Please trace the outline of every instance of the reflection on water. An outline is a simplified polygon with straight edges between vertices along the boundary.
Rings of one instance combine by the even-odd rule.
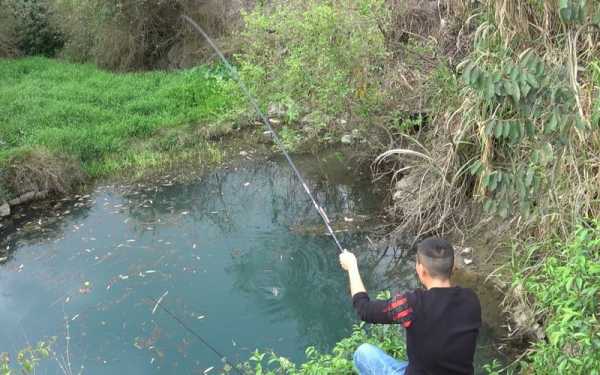
[[[44,364],[41,373],[63,373],[59,366],[71,366],[73,373],[100,374],[112,373],[143,374],[202,373],[206,368],[223,366],[217,357],[158,308],[153,315],[154,300],[166,293],[163,303],[233,362],[246,360],[254,349],[272,349],[295,360],[303,360],[305,347],[311,344],[326,350],[348,333],[356,319],[351,306],[346,277],[339,267],[336,248],[330,238],[314,231],[289,230],[301,227],[319,228],[320,218],[286,164],[278,162],[249,163],[238,168],[222,169],[185,184],[175,184],[167,178],[149,185],[102,187],[74,202],[55,207],[60,217],[31,217],[23,229],[8,236],[4,233],[2,246],[11,248],[10,258],[0,266],[0,351],[14,352],[28,343],[57,335],[57,363]],[[297,160],[332,221],[374,214],[382,202],[367,181],[355,172],[351,173],[334,155],[328,162],[317,163],[311,158]],[[370,253],[360,261],[368,287],[396,291],[417,287],[411,259],[390,257],[391,253],[379,250]],[[367,244],[359,235],[341,232],[340,238],[344,246],[366,254]]]
[[[97,188],[94,193],[60,209],[66,215],[60,218],[34,217],[25,229],[3,240],[12,250],[10,259],[0,269],[0,351],[13,352],[31,342],[50,336],[58,336],[57,350],[62,364],[69,362],[75,373],[83,366],[86,374],[124,373],[133,374],[202,372],[208,367],[221,365],[218,359],[159,309],[152,315],[153,304],[147,297],[157,298],[168,291],[163,303],[233,361],[246,359],[255,348],[274,348],[281,354],[301,361],[305,346],[314,344],[325,349],[347,334],[355,318],[349,300],[345,276],[339,268],[336,250],[329,237],[303,235],[289,230],[291,226],[319,224],[320,219],[287,166],[279,162],[263,162],[217,171],[188,184],[174,184],[167,180],[147,186]],[[379,201],[365,180],[349,175],[341,163],[334,163],[321,170],[308,171],[308,176],[319,200],[333,219],[374,213]],[[347,247],[360,247],[361,243],[349,233],[339,233]],[[62,373],[57,363],[43,367],[45,373]]]

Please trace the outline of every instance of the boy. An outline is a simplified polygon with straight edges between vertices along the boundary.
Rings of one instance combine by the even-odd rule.
[[[419,289],[399,295],[387,301],[371,301],[363,284],[354,254],[346,251],[339,256],[342,268],[348,271],[353,304],[361,320],[371,323],[388,324],[401,324],[406,330],[406,338],[408,362],[398,361],[373,345],[363,343],[354,353],[354,363],[360,375],[377,374],[417,375],[474,374],[473,360],[478,333],[481,325],[481,310],[478,298],[472,290],[451,285],[450,279],[454,264],[454,250],[448,241],[438,238],[428,238],[417,244],[416,272],[425,289]]]

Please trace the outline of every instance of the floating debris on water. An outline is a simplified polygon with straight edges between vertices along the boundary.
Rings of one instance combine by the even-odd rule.
[[[79,293],[82,294],[87,294],[91,292],[91,285],[92,285],[90,281],[85,281],[82,287],[79,288]]]

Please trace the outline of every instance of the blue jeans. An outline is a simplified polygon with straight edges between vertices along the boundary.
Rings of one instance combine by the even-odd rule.
[[[359,346],[355,352],[353,358],[354,364],[360,375],[384,375],[388,374],[393,375],[404,375],[407,367],[408,367],[408,362],[399,361],[390,356],[376,346],[366,343]]]

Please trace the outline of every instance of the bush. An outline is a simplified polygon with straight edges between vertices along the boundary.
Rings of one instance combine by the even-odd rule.
[[[197,20],[212,37],[220,37],[235,24],[236,11],[242,6],[238,1],[226,2],[215,0],[204,1],[201,5],[192,0],[162,0],[158,1],[142,0],[121,0],[111,1],[97,0],[85,1],[51,0],[56,11],[54,22],[67,35],[67,40],[63,55],[72,60],[82,62],[92,61],[104,68],[123,71],[187,66],[192,64],[182,64],[181,61],[196,58],[196,62],[201,58],[205,58],[204,41],[191,31],[182,21],[181,15],[186,14]]]
[[[19,351],[16,356],[16,362],[18,366],[17,368],[12,367],[11,363],[11,359],[8,353],[0,353],[0,375],[22,374],[23,375],[35,374],[37,366],[41,361],[49,359],[53,355],[52,348],[57,338],[52,338],[46,341],[41,341],[33,346],[29,346]]]
[[[320,353],[313,346],[306,349],[307,362],[299,365],[294,364],[289,360],[274,353],[268,353],[255,352],[247,363],[242,366],[247,374],[283,374],[296,375],[305,374],[334,375],[355,374],[352,358],[354,352],[362,343],[370,343],[379,347],[395,358],[401,359],[406,357],[405,342],[399,326],[381,325],[372,325],[368,331],[364,329],[364,322],[359,325],[354,326],[352,335],[338,342],[330,353]]]
[[[0,58],[17,56],[16,37],[16,25],[14,16],[12,14],[11,10],[8,6],[6,0],[0,0]]]
[[[45,0],[0,0],[0,55],[11,56],[18,54],[25,55],[33,55],[54,56],[62,47],[64,43],[62,34],[55,28],[51,24],[50,19],[52,15],[50,4]]]
[[[568,241],[537,245],[530,249],[533,259],[546,256],[540,263],[528,266],[524,275],[521,270],[515,272],[513,286],[521,285],[535,299],[534,308],[539,314],[545,328],[546,339],[535,342],[525,360],[520,363],[524,373],[546,374],[550,368],[562,374],[586,374],[595,375],[600,374],[600,327],[598,306],[600,306],[600,222],[595,222],[594,225],[582,227],[572,234]]]
[[[269,6],[258,6],[252,11],[243,15],[245,26],[242,34],[243,41],[240,52],[236,57],[243,77],[254,89],[259,97],[270,104],[291,123],[304,118],[308,130],[317,131],[332,127],[340,118],[365,120],[370,113],[377,110],[383,99],[381,77],[384,62],[387,56],[383,34],[377,24],[376,13],[384,9],[382,0],[369,0],[338,2],[327,2],[311,0],[302,2],[275,1]]]

